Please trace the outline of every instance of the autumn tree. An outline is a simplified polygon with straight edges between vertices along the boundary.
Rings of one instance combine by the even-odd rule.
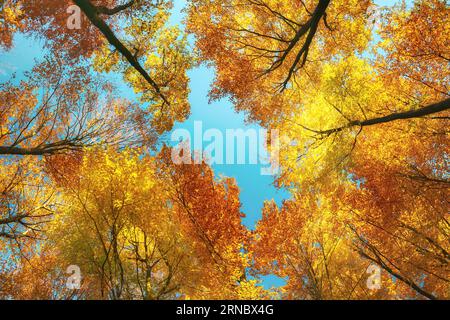
[[[243,298],[262,298],[268,296],[255,280],[246,279],[247,269],[251,264],[246,252],[249,232],[241,223],[242,214],[240,210],[239,190],[232,180],[216,181],[211,170],[206,165],[190,166],[177,166],[170,162],[170,149],[164,149],[157,158],[129,150],[119,151],[112,149],[87,149],[82,158],[60,155],[59,164],[55,166],[52,159],[47,170],[57,185],[59,203],[58,212],[48,226],[46,244],[54,255],[53,265],[49,267],[52,274],[71,265],[79,266],[83,275],[82,298],[116,299]],[[63,287],[57,292],[65,292]]]
[[[189,164],[173,165],[173,156],[185,152],[184,148],[171,150],[165,147],[161,152],[160,159],[162,169],[161,174],[168,183],[165,184],[172,205],[176,211],[184,232],[189,235],[196,251],[198,261],[201,266],[203,274],[198,287],[188,293],[190,297],[200,299],[237,299],[241,298],[254,299],[266,297],[267,293],[259,287],[257,281],[247,278],[247,270],[251,265],[251,256],[248,251],[249,231],[242,225],[242,219],[244,215],[241,211],[241,204],[239,198],[239,190],[234,179],[226,178],[217,181],[211,168],[205,163],[195,165]]]
[[[46,175],[61,171],[73,177],[81,172],[80,161],[87,147],[112,146],[118,148],[142,145],[153,147],[157,137],[155,133],[169,130],[175,120],[184,120],[189,112],[187,101],[187,78],[185,73],[190,64],[186,47],[186,40],[177,28],[166,26],[172,2],[132,1],[125,5],[114,2],[68,1],[8,1],[1,1],[1,14],[0,45],[7,50],[12,47],[14,34],[19,32],[42,40],[49,57],[34,67],[19,84],[14,78],[1,85],[0,150],[2,157],[1,187],[2,192],[0,217],[2,250],[17,250],[24,257],[24,240],[43,241],[39,246],[49,243],[47,225],[55,216],[55,210],[72,204],[53,197],[62,177],[53,175],[55,182],[51,183]],[[93,69],[99,72],[120,71],[141,96],[142,107],[114,96],[114,86],[97,74],[93,74]],[[128,297],[140,296],[135,292],[139,284],[143,298],[167,297],[174,289],[169,280],[175,271],[161,281],[161,292],[148,292],[152,275],[151,268],[155,267],[148,257],[146,276],[137,275],[137,281],[126,288]],[[100,296],[121,297],[123,285],[117,282],[115,268],[117,264],[101,274],[108,279],[98,283]],[[16,265],[17,279],[35,270],[32,261],[47,260],[37,251]],[[135,237],[132,243],[139,255],[143,245],[150,247],[149,241],[140,242],[145,231],[133,226],[129,230]],[[81,28],[69,25],[70,19],[81,19]],[[161,261],[167,253],[163,247],[156,260]],[[135,258],[136,268],[144,261]],[[17,291],[16,298],[28,296]],[[119,41],[118,33],[128,40]],[[48,287],[47,293],[53,292],[53,287]],[[7,241],[13,245],[5,248]],[[44,297],[44,292],[35,296]],[[165,242],[159,246],[170,246]],[[33,253],[28,248],[26,254]],[[116,29],[120,25],[124,30]]]
[[[71,152],[80,152],[84,147],[104,145],[113,145],[119,147],[126,145],[140,145],[156,138],[150,129],[143,132],[141,128],[144,124],[141,118],[142,111],[135,105],[113,96],[113,89],[107,82],[90,77],[86,68],[82,67],[72,68],[76,75],[69,75],[62,59],[51,57],[35,66],[32,71],[26,74],[26,78],[18,83],[14,78],[0,85],[0,153],[1,157],[0,180],[0,237],[17,247],[22,245],[17,241],[27,238],[42,238],[40,231],[53,214],[55,209],[54,188],[45,176],[42,157]]]
[[[272,202],[266,203],[263,212],[263,218],[258,224],[254,234],[252,249],[255,261],[255,272],[266,275],[273,274],[287,280],[286,285],[281,288],[282,298],[298,300],[311,300],[388,299],[393,297],[386,284],[392,282],[388,275],[384,274],[382,280],[383,286],[382,290],[372,290],[367,286],[370,274],[368,270],[372,263],[355,254],[352,242],[353,237],[350,229],[345,226],[349,214],[340,208],[336,200],[321,196],[317,198],[315,195],[303,196],[298,195],[292,200],[286,201],[280,209]]]
[[[281,209],[272,203],[267,203],[263,212],[263,216],[254,234],[252,249],[255,260],[255,271],[259,274],[274,274],[287,279],[287,284],[282,289],[286,298],[295,299],[448,299],[448,226],[446,214],[441,208],[445,208],[444,192],[436,200],[442,207],[430,202],[428,192],[443,192],[438,189],[430,190],[431,186],[422,185],[423,195],[418,192],[407,194],[401,188],[406,181],[395,181],[400,184],[398,193],[387,195],[382,192],[393,192],[392,187],[386,187],[375,182],[367,183],[360,187],[351,181],[345,181],[340,186],[318,193],[312,190],[310,195],[296,194],[293,199],[285,202]],[[378,286],[374,288],[369,283],[374,268],[378,268],[380,276]],[[404,179],[397,174],[390,173],[392,181]],[[412,184],[412,188],[417,188],[418,184]]]
[[[47,56],[19,81],[13,77],[0,85],[0,297],[9,299],[265,299],[273,296],[261,286],[258,276],[274,274],[286,280],[286,285],[276,290],[285,299],[449,299],[449,141],[450,11],[446,0],[417,0],[409,6],[403,3],[382,10],[371,1],[313,0],[288,1],[272,0],[192,0],[187,4],[186,33],[169,22],[172,1],[0,0],[0,48],[10,50],[18,33],[41,40]],[[268,144],[269,151],[279,158],[281,169],[274,184],[289,191],[292,197],[279,206],[268,200],[254,232],[243,226],[238,184],[234,179],[218,177],[207,164],[177,164],[173,156],[191,157],[178,148],[159,147],[159,137],[189,115],[187,71],[197,62],[216,67],[216,78],[211,89],[210,99],[231,98],[237,111],[245,111],[250,120],[281,133],[281,144]],[[111,79],[119,73],[139,98],[135,103],[118,97]],[[79,265],[83,278],[78,292],[66,287],[68,265]],[[368,283],[373,267],[380,272],[380,286],[372,289]],[[196,51],[190,52],[188,34],[194,35]]]
[[[61,186],[64,204],[62,213],[52,221],[50,240],[57,248],[62,263],[78,265],[87,279],[93,283],[87,293],[89,298],[116,299],[156,299],[173,298],[184,278],[185,272],[189,272],[189,244],[185,243],[173,218],[173,214],[166,204],[165,194],[160,190],[161,186],[155,179],[154,164],[149,158],[141,160],[136,152],[126,151],[122,152],[94,150],[86,153],[80,163],[73,163],[79,166],[78,170],[71,171],[52,169],[52,174]]]
[[[230,94],[238,110],[250,110],[251,118],[265,124],[269,124],[299,110],[299,106],[310,105],[303,99],[305,90],[314,86],[321,78],[323,66],[348,56],[367,52],[376,31],[372,22],[376,11],[371,1],[301,1],[295,2],[265,1],[207,1],[197,0],[189,4],[188,30],[195,35],[201,61],[212,62],[217,69],[217,77],[211,93],[211,98],[219,98]],[[387,50],[388,69],[397,69],[397,74],[406,77],[405,68],[420,64],[425,68],[427,60],[433,60],[434,71],[422,73],[421,77],[437,77],[443,80],[427,80],[424,84],[434,86],[427,81],[439,81],[440,96],[430,101],[410,101],[404,111],[411,111],[429,103],[442,102],[439,106],[430,106],[421,113],[403,116],[408,117],[418,117],[448,109],[448,90],[442,87],[448,74],[448,41],[439,41],[447,29],[448,11],[444,1],[418,1],[409,16],[401,14],[405,7],[385,14],[386,22],[380,32],[386,39],[380,47],[392,48],[398,43],[408,44],[424,54],[409,54],[400,48]],[[365,118],[349,120],[351,126],[358,126]],[[426,20],[428,16],[433,16],[433,21],[415,23],[416,19]],[[435,30],[440,30],[439,36],[434,37]],[[396,23],[388,24],[393,21],[400,21]]]
[[[46,245],[42,246],[34,246],[30,248],[29,253],[26,257],[22,257],[17,261],[10,263],[11,269],[3,264],[0,273],[0,299],[28,300],[63,300],[82,299],[86,298],[85,291],[88,287],[87,282],[89,281],[85,278],[85,285],[79,290],[73,290],[68,288],[67,284],[70,274],[67,273],[67,266],[64,268],[60,267],[60,262],[54,251]]]
[[[57,0],[35,1],[7,0],[2,6],[2,14],[5,25],[0,42],[6,48],[11,47],[11,39],[15,32],[21,32],[44,40],[45,46],[51,53],[64,52],[68,55],[66,62],[73,65],[86,60],[98,71],[115,71],[123,74],[126,81],[130,83],[141,98],[141,102],[146,105],[147,117],[151,119],[155,128],[161,133],[170,129],[175,121],[184,121],[189,113],[187,78],[186,72],[191,66],[186,39],[178,28],[168,24],[172,1],[132,1],[122,4],[117,1],[61,1]]]
[[[145,136],[140,136],[138,119],[141,112],[133,104],[113,96],[113,87],[103,80],[90,77],[86,68],[81,67],[72,69],[76,75],[69,75],[62,59],[56,57],[47,59],[33,68],[20,83],[16,84],[14,79],[0,85],[0,98],[2,102],[1,116],[0,149],[0,155],[46,155],[76,150],[86,147],[103,144],[108,145],[131,145],[141,143]]]
[[[448,298],[448,111],[450,104],[448,85],[449,75],[449,10],[446,1],[415,1],[411,9],[402,4],[382,11],[380,20],[376,19],[371,1],[304,1],[292,2],[270,1],[211,1],[209,6],[200,0],[190,4],[188,28],[196,37],[200,59],[217,67],[217,77],[210,94],[213,99],[230,95],[238,110],[248,111],[251,119],[282,132],[282,146],[271,146],[272,152],[280,154],[282,172],[277,179],[277,185],[291,189],[293,200],[281,209],[267,207],[265,215],[255,236],[259,243],[272,243],[278,250],[272,254],[258,247],[261,267],[264,272],[276,272],[289,277],[287,291],[293,297],[338,298],[351,297],[340,280],[342,296],[330,289],[337,277],[325,273],[326,259],[317,258],[313,250],[328,249],[326,241],[311,249],[314,231],[308,230],[298,235],[293,231],[324,220],[337,240],[341,229],[351,239],[340,256],[345,257],[352,252],[353,259],[375,263],[398,282],[393,291],[383,298]],[[290,267],[285,254],[298,251],[298,237],[305,237],[303,245],[309,250]],[[341,205],[342,218],[329,221],[327,202]],[[314,285],[305,263],[313,266],[319,280]],[[286,225],[280,222],[278,234],[269,229],[277,220],[290,222]],[[355,286],[354,297],[368,297]],[[349,280],[364,270],[351,270]],[[292,238],[277,238],[292,231]],[[342,264],[347,271],[352,269],[352,263]],[[302,282],[301,276],[309,277],[308,284]],[[300,277],[295,274],[295,268],[300,268]],[[304,197],[316,199],[306,202]]]
[[[11,195],[12,187],[24,184],[30,184],[31,180],[20,181],[26,174],[23,167],[27,167],[36,175],[39,169],[30,167],[30,163],[38,164],[39,160],[17,160],[19,156],[39,156],[71,152],[95,145],[106,145],[131,146],[137,144],[155,145],[156,131],[160,131],[163,120],[155,118],[153,113],[146,110],[113,95],[114,89],[107,81],[101,80],[89,70],[89,63],[103,70],[106,60],[110,66],[120,63],[117,59],[100,59],[107,47],[95,26],[87,27],[83,30],[72,29],[67,27],[68,14],[67,9],[72,3],[68,1],[49,1],[45,3],[34,1],[2,1],[1,12],[3,21],[1,42],[6,49],[11,49],[13,33],[20,32],[43,39],[49,53],[47,58],[32,69],[19,84],[14,78],[0,86],[0,97],[2,104],[0,112],[0,154],[4,156],[3,165],[25,162],[26,166],[14,165],[3,170],[11,175],[2,179],[3,196],[2,201],[5,208],[9,208],[10,199],[24,199],[29,196],[20,192],[21,196]],[[148,50],[160,50],[158,55],[170,68],[175,65],[181,68],[188,66],[180,59],[182,66],[169,58],[170,52],[168,46],[174,45],[167,33],[171,31],[175,39],[179,34],[174,30],[165,32],[163,45],[155,46]],[[159,18],[157,29],[162,27],[167,19],[170,4],[152,4],[140,2],[138,9],[146,11],[151,8]],[[26,214],[19,209],[20,215],[1,211],[2,225],[8,228],[19,219],[22,225]],[[173,80],[180,86],[184,82],[177,79],[167,79],[174,74],[182,77],[180,70],[161,69],[159,75],[165,79],[166,86]],[[146,100],[157,109],[155,95],[148,93]],[[99,4],[99,8],[112,17],[113,13]],[[163,112],[169,122],[174,120],[168,113]],[[150,14],[150,10],[142,19],[144,24]],[[178,101],[184,106],[186,99],[181,97]],[[133,72],[126,71],[129,77],[133,78]],[[185,53],[177,51],[178,59]],[[184,113],[177,110],[175,115],[180,116]],[[36,196],[30,191],[29,198]],[[14,176],[15,170],[22,173]],[[181,49],[181,41],[176,49]],[[156,120],[154,128],[150,126]],[[153,56],[153,64],[157,63]],[[140,86],[146,91],[145,85]],[[120,22],[115,18],[115,23]]]

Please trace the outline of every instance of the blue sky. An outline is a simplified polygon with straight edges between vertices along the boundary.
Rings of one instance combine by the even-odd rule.
[[[245,114],[235,112],[232,103],[226,99],[209,104],[207,95],[214,77],[214,70],[203,66],[189,71],[191,93],[189,99],[191,106],[191,115],[188,120],[183,123],[177,123],[174,129],[186,129],[193,133],[194,121],[202,121],[204,130],[211,128],[217,129],[224,133],[226,129],[260,129],[257,125],[245,123]],[[279,190],[273,186],[273,177],[260,175],[261,165],[212,165],[217,176],[235,177],[241,192],[240,197],[242,204],[242,211],[248,216],[244,219],[244,223],[248,228],[253,228],[261,216],[261,211],[264,201],[274,199],[279,205],[285,199],[289,198],[288,192],[284,190]],[[0,82],[7,80],[13,72],[17,73],[18,80],[24,71],[30,70],[34,64],[34,59],[42,57],[43,51],[40,44],[33,40],[17,34],[14,40],[14,48],[8,52],[0,51]],[[180,23],[182,16],[181,9],[185,6],[186,0],[175,0],[174,14],[171,19],[172,24]],[[118,82],[122,96],[131,99],[135,98],[133,92],[126,84],[122,82],[121,77],[114,77]],[[267,287],[281,285],[283,281],[274,277],[264,277],[264,285]],[[375,0],[378,5],[389,6],[399,2],[391,0]]]
[[[225,137],[225,129],[262,129],[254,124],[245,123],[245,114],[235,112],[234,108],[231,102],[225,99],[209,104],[208,95],[214,76],[214,70],[203,66],[189,71],[189,76],[191,80],[191,93],[189,97],[189,101],[191,105],[191,115],[188,120],[183,123],[177,123],[174,129],[188,129],[193,135],[194,121],[201,121],[203,125],[203,131],[213,128],[221,131]],[[221,175],[235,178],[241,190],[242,211],[248,216],[243,221],[248,228],[253,228],[261,216],[261,211],[264,201],[274,199],[281,205],[282,199],[287,199],[289,196],[287,192],[282,190],[277,190],[273,185],[273,176],[264,176],[260,174],[261,165],[212,165],[217,176]],[[175,0],[171,22],[175,24],[181,22],[183,18],[181,11],[186,4],[186,0]]]

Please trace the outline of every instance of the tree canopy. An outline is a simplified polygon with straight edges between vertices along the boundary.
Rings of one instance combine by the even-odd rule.
[[[12,74],[0,86],[0,298],[7,299],[400,299],[450,299],[449,153],[450,87],[450,6],[446,0],[417,0],[380,9],[372,0],[187,0],[183,23],[171,24],[172,0],[44,0],[0,0],[0,50],[13,50],[17,34],[42,44],[44,54],[31,70],[19,76]],[[179,149],[165,145],[164,137],[179,122],[185,121],[190,115],[189,92],[196,83],[189,80],[188,71],[201,64],[215,68],[215,78],[209,92],[210,100],[231,99],[237,112],[244,111],[249,121],[280,133],[281,144],[266,143],[270,154],[280,159],[280,172],[274,179],[275,186],[287,190],[292,197],[279,206],[268,198],[254,231],[244,225],[238,180],[218,176],[207,163],[175,164],[171,155]],[[76,290],[67,286],[68,266],[77,266],[82,272],[82,281]],[[113,78],[118,74],[134,93],[137,99],[121,98]],[[271,289],[262,287],[262,276],[275,275],[286,280],[285,285]],[[367,283],[372,266],[379,269],[381,286],[374,290]]]

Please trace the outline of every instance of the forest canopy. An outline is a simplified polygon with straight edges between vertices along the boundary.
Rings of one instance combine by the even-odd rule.
[[[24,74],[7,73],[0,83],[0,299],[182,299],[312,299],[316,300],[381,299],[450,299],[450,166],[450,6],[447,0],[400,1],[386,8],[371,0],[186,0],[181,23],[171,21],[175,0],[0,0],[0,52],[14,51],[18,37],[42,45],[42,57]],[[261,212],[243,213],[238,180],[218,175],[206,161],[180,164],[173,161],[173,154],[183,152],[165,141],[174,126],[187,120],[191,112],[189,94],[196,84],[188,73],[201,65],[213,68],[216,75],[209,91],[209,100],[230,99],[236,111],[245,113],[248,122],[280,133],[281,144],[266,143],[268,153],[279,160],[280,170],[272,182],[291,196],[280,205],[268,198]],[[283,278],[284,285],[269,288],[263,284],[265,275]],[[246,214],[258,214],[262,217],[252,229],[242,222]],[[124,98],[119,92],[117,81],[127,86],[136,99]],[[373,269],[380,276],[373,287]]]

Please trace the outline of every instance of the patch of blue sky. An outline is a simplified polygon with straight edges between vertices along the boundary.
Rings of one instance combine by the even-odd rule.
[[[189,131],[193,141],[194,137],[194,133],[195,122],[202,122],[203,132],[209,129],[215,129],[221,132],[224,138],[226,137],[226,130],[240,129],[245,131],[252,130],[258,131],[263,129],[255,124],[246,123],[246,117],[244,113],[237,113],[234,109],[232,104],[228,99],[224,99],[210,103],[208,100],[208,93],[212,82],[214,78],[214,70],[203,66],[190,71],[189,74],[191,81],[191,93],[189,96],[189,101],[191,105],[191,115],[184,123],[176,123],[174,130],[181,129]],[[258,164],[212,164],[216,176],[225,176],[235,178],[241,191],[242,211],[247,215],[244,219],[244,224],[252,230],[261,216],[261,210],[265,200],[275,200],[279,205],[285,199],[289,199],[289,195],[287,191],[277,189],[273,184],[274,177],[261,175],[261,169],[268,167],[261,163]],[[246,152],[247,159],[250,152]],[[172,145],[177,144],[175,140]],[[248,143],[246,147],[251,147]]]
[[[23,78],[23,73],[32,69],[35,64],[36,60],[42,59],[44,55],[44,51],[41,44],[37,40],[27,37],[22,34],[16,34],[14,37],[13,48],[8,51],[0,50],[0,82],[3,83],[9,80],[14,73],[17,77],[14,81],[16,82]]]

